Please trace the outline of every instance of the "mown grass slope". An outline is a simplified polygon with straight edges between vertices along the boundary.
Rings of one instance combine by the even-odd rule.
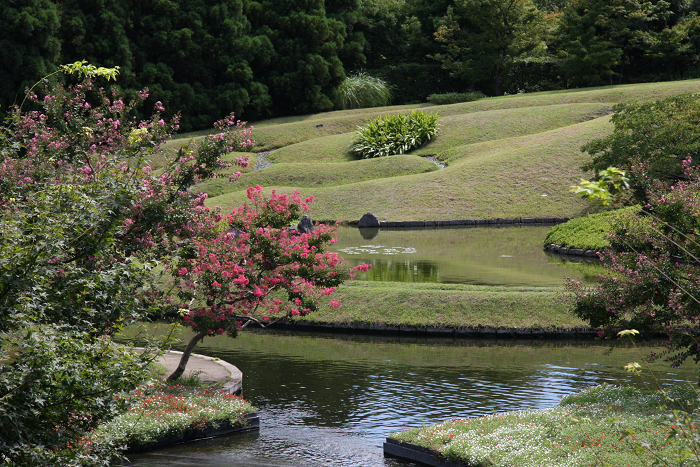
[[[322,114],[269,120],[255,124],[256,151],[277,149],[265,158],[274,165],[259,171],[247,170],[238,183],[210,182],[200,187],[212,195],[208,203],[229,209],[245,202],[245,187],[256,184],[283,192],[301,191],[304,196],[314,195],[311,216],[318,220],[357,221],[365,212],[373,212],[384,220],[429,220],[508,217],[578,217],[587,209],[585,202],[569,192],[570,187],[586,175],[578,168],[589,157],[580,151],[582,144],[610,133],[609,115],[615,103],[648,101],[675,94],[700,91],[700,80],[644,84],[527,94],[484,99],[479,101],[441,106],[426,104],[331,112]],[[416,109],[439,113],[441,132],[435,140],[407,155],[364,161],[356,160],[348,151],[356,127],[377,116]],[[432,155],[448,166],[441,170],[422,156]]]

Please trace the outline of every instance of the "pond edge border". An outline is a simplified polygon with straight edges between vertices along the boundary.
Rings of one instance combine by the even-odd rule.
[[[228,419],[208,421],[204,429],[187,429],[181,433],[172,436],[166,437],[152,443],[137,447],[128,446],[124,453],[142,453],[147,451],[151,451],[170,446],[189,442],[215,438],[237,433],[260,430],[260,420],[257,412],[253,412],[242,415],[246,422],[242,424],[238,422],[232,424]]]
[[[425,221],[380,221],[378,228],[413,228],[436,227],[463,226],[509,225],[518,224],[522,225],[545,224],[559,224],[567,222],[570,218],[545,217],[540,218],[517,217],[517,218],[470,219],[447,220]],[[357,225],[358,221],[349,224]]]
[[[577,256],[589,257],[594,258],[598,258],[598,251],[589,249],[584,249],[569,247],[563,247],[559,245],[555,244],[545,244],[545,250],[549,252],[562,255]]]
[[[361,334],[392,335],[419,337],[470,338],[492,338],[525,339],[531,338],[544,339],[570,338],[581,339],[590,339],[599,337],[599,329],[594,328],[554,329],[497,328],[490,327],[468,328],[429,326],[392,325],[376,323],[336,323],[302,322],[291,320],[281,320],[274,325],[273,329],[288,331]]]
[[[461,462],[456,463],[444,458],[440,453],[432,449],[387,437],[383,445],[384,457],[396,458],[417,463],[423,465],[431,467],[466,467],[469,465]]]

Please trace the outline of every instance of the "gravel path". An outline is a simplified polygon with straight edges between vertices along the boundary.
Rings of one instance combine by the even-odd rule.
[[[265,160],[266,156],[273,152],[272,150],[268,151],[264,151],[259,153],[256,153],[256,165],[253,171],[253,172],[261,170],[273,164],[272,163],[272,162]]]

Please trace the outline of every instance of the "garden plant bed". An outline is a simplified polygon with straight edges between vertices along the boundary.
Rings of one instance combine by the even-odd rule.
[[[125,452],[132,453],[150,451],[169,446],[188,442],[224,436],[236,433],[259,430],[260,424],[258,413],[249,413],[244,415],[245,423],[231,423],[228,419],[208,421],[204,427],[190,428],[176,435],[164,437],[159,440],[145,445],[129,446]]]
[[[656,391],[641,391],[634,388],[603,385],[563,398],[559,405],[548,409],[508,412],[465,419],[455,419],[431,426],[423,426],[391,435],[384,447],[385,455],[397,457],[432,466],[466,466],[473,465],[551,467],[607,465],[611,466],[648,465],[660,460],[663,465],[681,465],[669,460],[680,460],[679,453],[684,452],[697,434],[697,394],[691,386],[672,386],[663,393]]]
[[[259,430],[260,423],[256,408],[241,397],[226,393],[216,388],[176,385],[159,384],[142,388],[131,393],[127,411],[105,424],[100,426],[93,436],[98,440],[110,440],[120,445],[127,446],[126,452],[144,452],[176,444],[253,430]]]

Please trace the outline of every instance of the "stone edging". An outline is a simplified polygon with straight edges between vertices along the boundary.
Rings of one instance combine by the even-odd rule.
[[[468,465],[460,462],[456,463],[445,459],[441,454],[434,450],[409,443],[400,441],[392,438],[387,438],[383,445],[384,456],[396,458],[413,462],[432,467],[465,467]]]
[[[597,250],[588,250],[572,248],[564,247],[554,244],[549,244],[545,246],[545,250],[555,254],[566,255],[582,256],[587,257],[598,258]]]
[[[545,218],[526,218],[521,217],[517,218],[474,219],[449,220],[427,221],[380,221],[379,227],[389,228],[393,227],[402,228],[439,227],[456,226],[474,226],[497,225],[509,225],[518,224],[522,225],[526,224],[530,225],[535,224],[558,224],[566,222],[571,219],[567,218],[543,217]]]
[[[502,328],[483,327],[477,328],[462,328],[419,326],[406,326],[379,324],[355,323],[325,323],[303,322],[288,320],[278,321],[274,326],[275,329],[308,332],[346,333],[384,335],[395,335],[415,337],[476,338],[499,338],[522,339],[534,338],[541,339],[545,338],[552,339],[560,338],[589,339],[598,337],[598,329],[586,328],[569,330]]]
[[[194,357],[213,362],[225,368],[229,374],[229,378],[220,390],[227,394],[240,394],[242,390],[242,380],[243,376],[241,371],[235,366],[225,361],[218,358],[193,353],[189,357]],[[169,350],[170,353],[182,355],[183,352],[173,350]]]
[[[228,420],[218,420],[207,423],[206,427],[202,429],[189,429],[177,435],[161,439],[155,442],[136,448],[128,447],[125,453],[132,453],[149,451],[177,444],[223,436],[231,434],[255,430],[259,430],[260,426],[260,421],[257,412],[244,414],[246,424],[241,424],[237,423],[233,424]]]

